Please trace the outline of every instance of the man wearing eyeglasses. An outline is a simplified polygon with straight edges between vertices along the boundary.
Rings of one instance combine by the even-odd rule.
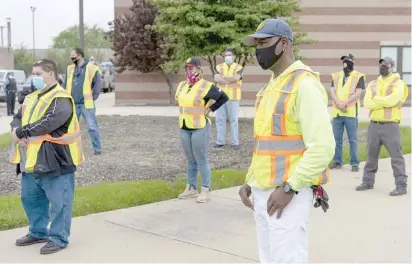
[[[44,59],[34,63],[32,77],[33,86],[37,90],[25,96],[23,105],[13,119],[11,124],[12,132],[12,147],[10,155],[10,162],[17,165],[17,174],[21,174],[21,201],[30,225],[28,234],[16,240],[16,246],[27,246],[40,243],[45,243],[39,253],[44,254],[51,254],[59,251],[67,247],[71,227],[72,211],[75,183],[75,172],[78,165],[84,161],[83,151],[81,145],[80,129],[75,112],[75,105],[71,96],[57,82],[57,67],[53,61]],[[50,229],[46,228],[51,220]]]
[[[380,149],[383,144],[387,150],[390,156],[396,188],[390,192],[390,196],[397,196],[407,194],[407,177],[405,169],[405,162],[402,151],[400,131],[399,123],[402,118],[402,112],[401,108],[408,96],[408,90],[407,86],[398,73],[394,72],[395,62],[391,57],[386,57],[379,60],[379,68],[380,76],[368,84],[364,99],[364,106],[370,110],[370,115],[371,121],[368,128],[367,147],[367,161],[364,168],[362,183],[356,187],[356,191],[366,191],[374,188],[375,179],[375,175],[378,169],[378,164]]]

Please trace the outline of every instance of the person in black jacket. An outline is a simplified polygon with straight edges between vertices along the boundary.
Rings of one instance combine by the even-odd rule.
[[[12,144],[11,162],[17,164],[17,173],[21,175],[21,200],[30,224],[29,233],[16,241],[16,246],[25,246],[40,243],[48,243],[41,248],[40,254],[49,254],[57,252],[67,246],[70,233],[73,200],[75,184],[75,171],[84,158],[80,142],[81,142],[79,125],[75,114],[73,98],[58,84],[56,64],[52,61],[44,59],[35,63],[33,69],[33,86],[37,90],[26,96],[25,107],[20,109],[11,122],[12,134]],[[46,227],[51,219],[50,230]],[[32,151],[38,147],[37,152]],[[30,150],[27,146],[31,146]]]
[[[8,73],[5,84],[6,97],[7,111],[7,115],[10,116],[14,115],[15,113],[15,104],[17,88],[17,84],[13,73],[11,72],[9,73]]]

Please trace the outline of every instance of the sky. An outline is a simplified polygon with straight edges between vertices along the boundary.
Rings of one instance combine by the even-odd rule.
[[[6,26],[6,18],[11,17],[11,26],[12,46],[15,47],[24,44],[28,49],[32,49],[33,45],[33,38],[32,15],[31,6],[36,6],[35,17],[35,49],[45,49],[52,45],[52,39],[62,31],[71,26],[79,24],[79,0],[0,0],[0,26]],[[106,30],[109,28],[106,22],[114,20],[114,0],[83,0],[84,4],[84,23],[91,26],[96,24]],[[7,46],[7,29],[3,28],[4,40],[4,45]]]

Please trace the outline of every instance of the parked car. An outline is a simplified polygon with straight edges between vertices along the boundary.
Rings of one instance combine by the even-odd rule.
[[[10,70],[0,69],[0,101],[6,102],[5,101],[6,97],[4,83],[6,79],[7,74],[11,72],[13,72],[17,85],[17,98],[23,91],[23,84],[25,83],[26,79],[26,75],[24,71],[20,70]]]

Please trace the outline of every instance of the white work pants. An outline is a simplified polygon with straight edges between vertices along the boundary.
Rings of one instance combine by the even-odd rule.
[[[254,213],[256,224],[259,253],[260,263],[308,263],[308,220],[313,199],[313,193],[311,188],[307,187],[300,190],[298,194],[294,196],[291,201],[284,210],[280,219],[276,219],[276,213],[270,217],[267,213],[267,202],[274,189],[264,190],[252,188],[254,208]]]

